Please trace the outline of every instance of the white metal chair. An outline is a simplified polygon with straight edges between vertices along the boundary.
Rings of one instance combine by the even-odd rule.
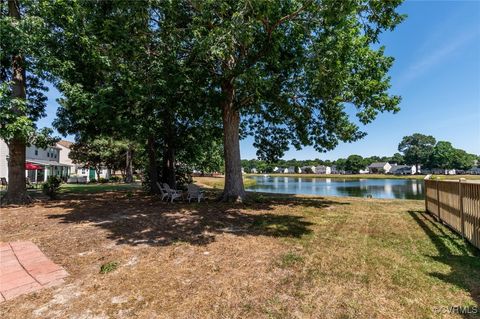
[[[173,189],[171,189],[169,185],[167,183],[163,183],[163,187],[167,192],[172,203],[175,199],[183,197],[181,191]]]
[[[193,184],[188,184],[187,186],[187,190],[188,194],[187,198],[190,203],[191,199],[197,199],[199,203],[202,200],[200,199],[204,199],[204,195],[200,188],[197,186]]]
[[[161,186],[159,182],[156,182],[158,189],[159,187],[161,199],[163,201],[166,197],[168,201],[168,199],[170,196],[168,192]]]

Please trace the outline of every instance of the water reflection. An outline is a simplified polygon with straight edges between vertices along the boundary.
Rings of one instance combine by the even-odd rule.
[[[271,177],[259,176],[255,176],[256,184],[248,188],[248,190],[259,192],[302,194],[308,194],[326,196],[345,196],[364,197],[385,198],[414,199],[423,199],[423,180],[397,179],[343,179],[321,178]]]

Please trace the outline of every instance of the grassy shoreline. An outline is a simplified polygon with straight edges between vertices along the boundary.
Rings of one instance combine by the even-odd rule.
[[[375,174],[322,174],[266,174],[266,175],[273,177],[287,177],[310,178],[320,178],[343,179],[408,179],[423,180],[426,175],[397,175]],[[480,175],[432,175],[432,178],[438,178],[442,180],[457,180],[461,178],[464,178],[468,180],[480,180]],[[264,176],[265,174],[249,174],[245,174],[246,177],[257,176]]]

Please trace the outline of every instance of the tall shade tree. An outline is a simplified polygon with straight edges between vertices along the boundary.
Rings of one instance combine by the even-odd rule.
[[[469,154],[465,151],[460,149],[454,148],[450,142],[443,141],[439,141],[434,147],[429,159],[429,167],[435,167],[445,169],[454,169],[467,170],[473,167],[475,162],[475,155]]]
[[[210,88],[216,104],[222,113],[225,168],[225,183],[222,199],[240,201],[245,197],[241,169],[239,138],[248,134],[254,135],[259,158],[271,161],[281,157],[291,144],[298,149],[309,144],[319,151],[332,150],[340,141],[349,142],[360,139],[365,135],[347,114],[346,107],[356,108],[356,115],[363,124],[371,122],[379,112],[398,111],[399,97],[389,95],[390,80],[387,73],[393,62],[393,58],[384,56],[384,48],[376,46],[380,32],[393,29],[404,17],[395,11],[401,0],[384,1],[370,0],[337,1],[323,0],[287,0],[283,1],[237,0],[192,0],[191,4],[192,18],[191,28],[194,35],[194,64],[209,74],[211,78]]]
[[[40,45],[45,34],[42,20],[35,12],[36,1],[5,0],[0,2],[0,41],[1,45],[0,56],[0,138],[4,139],[9,149],[8,166],[8,178],[9,186],[6,193],[2,199],[2,204],[21,204],[31,202],[26,190],[25,173],[26,145],[33,144],[44,147],[53,142],[49,137],[51,130],[44,129],[37,132],[35,122],[44,115],[46,98],[43,93],[46,89],[42,82],[46,75],[42,66],[42,50]]]
[[[358,155],[351,155],[346,159],[345,166],[345,170],[350,171],[354,174],[358,174],[360,170],[365,169],[366,165],[366,163],[362,156]]]
[[[206,145],[203,141],[209,138],[219,125],[210,119],[219,110],[210,108],[207,102],[207,73],[200,69],[191,67],[191,39],[189,11],[182,1],[107,1],[99,2],[79,0],[74,6],[60,2],[53,5],[58,12],[75,11],[75,18],[70,20],[53,20],[56,42],[66,43],[59,53],[58,87],[64,95],[55,125],[63,133],[80,134],[86,137],[93,137],[98,134],[113,135],[117,139],[130,138],[143,145],[148,159],[145,163],[151,192],[157,190],[158,176],[174,188],[176,183],[175,167],[178,161],[188,162],[192,142],[197,147]]]
[[[403,153],[405,163],[416,166],[416,170],[418,173],[420,164],[426,164],[429,160],[436,142],[435,138],[433,136],[425,135],[419,133],[415,133],[410,136],[405,136],[400,143],[398,147],[399,152]]]

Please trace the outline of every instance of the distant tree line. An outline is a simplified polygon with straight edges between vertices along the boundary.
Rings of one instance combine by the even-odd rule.
[[[480,164],[480,155],[470,154],[463,150],[453,147],[451,143],[446,141],[438,141],[432,136],[415,133],[415,134],[404,137],[398,146],[399,152],[395,153],[391,156],[375,156],[363,157],[359,155],[353,154],[345,158],[339,158],[335,160],[323,160],[318,158],[310,160],[279,160],[271,163],[264,161],[255,159],[247,160],[242,160],[242,166],[246,172],[250,172],[255,168],[258,172],[267,173],[272,173],[276,167],[283,168],[293,167],[298,168],[308,166],[316,166],[320,165],[331,166],[335,166],[338,171],[344,171],[356,173],[375,162],[389,162],[390,164],[405,165],[417,165],[417,172],[419,168],[430,169],[436,168],[447,169],[467,170]]]

